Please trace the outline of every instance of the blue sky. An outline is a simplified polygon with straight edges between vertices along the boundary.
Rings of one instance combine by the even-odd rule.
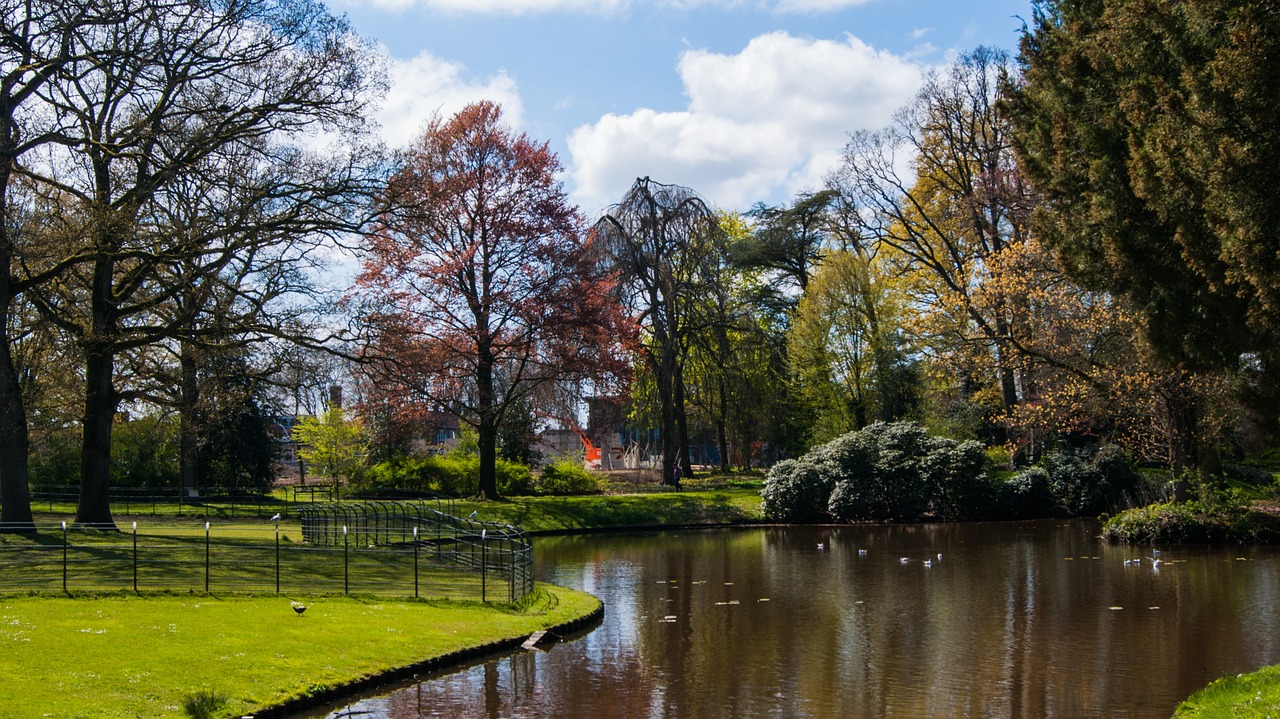
[[[950,62],[955,55],[983,44],[1015,51],[1022,19],[1031,19],[1031,0],[474,0],[330,0],[333,11],[346,14],[358,32],[380,44],[387,55],[392,85],[379,116],[389,145],[406,145],[433,112],[449,113],[478,98],[499,101],[512,126],[550,144],[565,167],[564,181],[572,199],[591,217],[618,199],[638,176],[689,186],[722,209],[747,210],[756,202],[784,203],[801,191],[817,188],[836,162],[849,131],[882,127],[912,95],[925,72]]]

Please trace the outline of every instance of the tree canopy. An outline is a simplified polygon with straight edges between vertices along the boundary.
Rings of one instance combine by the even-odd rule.
[[[569,204],[557,178],[561,165],[549,148],[507,128],[496,103],[471,104],[450,118],[435,117],[389,183],[380,219],[368,237],[359,294],[373,339],[369,367],[380,377],[379,390],[399,397],[404,406],[447,410],[478,429],[481,496],[498,497],[495,464],[499,428],[536,390],[556,382],[593,379],[605,385],[625,374],[626,367],[619,350],[628,339],[628,325],[613,298],[614,283],[576,208]]]
[[[1036,216],[1036,227],[1081,282],[1128,295],[1141,310],[1151,342],[1169,362],[1190,368],[1235,369],[1252,360],[1275,372],[1280,342],[1280,206],[1273,197],[1280,166],[1280,98],[1273,89],[1280,69],[1280,15],[1270,3],[1243,3],[1226,0],[1186,3],[1169,0],[1105,3],[1094,0],[1047,0],[1036,5],[1033,24],[1022,40],[1023,79],[1013,89],[1010,105],[1022,165],[1046,196]]]

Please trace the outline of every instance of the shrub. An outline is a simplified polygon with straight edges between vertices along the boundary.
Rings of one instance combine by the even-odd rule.
[[[468,496],[478,492],[479,456],[451,454],[442,456],[400,457],[375,464],[362,473],[356,488],[361,490],[398,489],[429,491],[452,496]],[[496,479],[499,492],[503,494],[519,495],[532,493],[534,485],[532,472],[527,466],[498,458],[496,462]]]
[[[504,495],[519,496],[531,495],[535,493],[535,483],[532,471],[528,466],[518,462],[497,458],[496,463],[496,482],[499,493]],[[477,457],[475,465],[475,472],[474,476],[478,487],[479,462]]]
[[[1131,543],[1280,543],[1280,520],[1272,515],[1251,510],[1245,503],[1225,496],[1177,503],[1172,502],[1155,504],[1125,511],[1107,521],[1102,529],[1102,536],[1105,540]]]
[[[176,418],[157,414],[138,417],[128,421],[116,420],[112,432],[110,473],[112,487],[177,487],[180,483],[179,454],[179,426]]]
[[[847,465],[851,470],[835,478],[829,510],[841,519],[917,519],[927,511],[930,500],[930,491],[919,461],[931,448],[932,440],[921,425],[909,422],[891,423],[875,423],[856,433],[837,439],[833,444],[840,444],[839,456],[848,458]]]
[[[1272,473],[1263,468],[1247,464],[1228,463],[1224,467],[1224,473],[1227,478],[1258,487],[1266,487],[1274,483],[1275,477]]]
[[[933,448],[919,461],[927,484],[932,488],[934,511],[947,520],[980,519],[987,514],[995,493],[995,488],[987,473],[989,458],[982,444],[973,440],[958,442],[944,438],[933,438]]]
[[[1050,475],[1052,492],[1062,508],[1068,515],[1081,516],[1096,515],[1121,508],[1137,502],[1141,479],[1125,452],[1117,446],[1103,446],[1091,453],[1087,450],[1069,450],[1054,453],[1045,458],[1045,467]]]
[[[222,692],[205,689],[201,689],[183,696],[181,703],[183,712],[192,719],[210,719],[220,712],[226,705],[228,700]]]
[[[1052,492],[1049,473],[1041,467],[1029,467],[995,486],[994,508],[996,516],[1005,519],[1029,519],[1050,517],[1057,513],[1058,505]]]
[[[599,483],[596,475],[584,468],[580,462],[570,459],[559,459],[543,468],[539,486],[540,491],[544,494],[557,495],[572,495],[591,494],[599,492]]]
[[[893,423],[875,423],[858,432],[848,433],[812,450],[800,460],[781,462],[771,470],[763,493],[766,517],[799,521],[816,518],[824,511],[843,520],[918,520],[933,512],[947,519],[980,518],[995,492],[986,472],[988,461],[983,445],[975,441],[958,442],[952,439],[931,437],[922,426],[911,422]]]
[[[33,432],[30,450],[30,482],[33,487],[42,486],[75,484],[79,482],[80,462],[82,443],[79,431],[71,429],[60,429],[47,432]]]
[[[787,459],[777,463],[770,469],[761,492],[763,513],[766,518],[781,521],[812,521],[819,518],[825,513],[831,488],[816,465],[806,460]]]

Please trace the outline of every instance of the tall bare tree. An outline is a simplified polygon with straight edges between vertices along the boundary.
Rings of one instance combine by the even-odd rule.
[[[0,530],[27,530],[33,528],[28,485],[29,432],[19,377],[12,352],[11,315],[15,303],[29,287],[54,277],[64,264],[43,265],[25,258],[25,252],[50,240],[46,232],[36,241],[35,202],[29,184],[23,182],[19,164],[24,156],[31,156],[58,139],[51,129],[39,95],[68,65],[84,61],[84,49],[73,41],[74,34],[105,22],[110,10],[92,1],[0,0],[0,221],[0,502]]]
[[[83,219],[59,282],[35,284],[27,291],[43,317],[71,336],[83,359],[85,378],[81,480],[77,522],[112,525],[108,491],[112,419],[124,395],[117,385],[116,362],[122,354],[191,332],[199,303],[180,309],[179,296],[190,288],[235,271],[236,261],[277,251],[268,248],[354,229],[350,209],[373,185],[360,143],[368,91],[379,75],[367,44],[354,37],[345,22],[311,0],[249,0],[212,5],[194,0],[125,0],[108,5],[98,22],[70,28],[63,39],[70,55],[32,95],[53,151],[14,167],[58,202],[65,214]],[[305,142],[322,132],[331,133],[324,157],[306,150]],[[200,222],[182,222],[173,209],[194,200]]]
[[[903,271],[916,275],[915,296],[936,317],[948,320],[931,328],[935,336],[957,347],[982,350],[987,356],[1006,412],[1019,402],[1018,362],[1010,344],[1011,324],[1017,320],[1015,307],[981,307],[973,301],[973,290],[984,282],[986,260],[1011,245],[1024,242],[1034,197],[1016,169],[1008,119],[998,111],[1001,85],[1008,82],[1012,67],[1010,58],[1002,51],[980,48],[959,58],[948,71],[930,76],[912,103],[896,114],[894,124],[879,132],[855,132],[845,150],[843,163],[830,181],[850,210],[842,213],[855,232],[897,258]]]
[[[683,369],[689,344],[689,331],[694,321],[696,294],[702,275],[702,263],[709,257],[715,236],[722,231],[717,216],[701,198],[687,187],[657,183],[647,177],[638,179],[618,204],[596,223],[596,231],[606,245],[619,274],[622,300],[630,307],[642,330],[642,356],[655,377],[659,399],[663,452],[662,482],[678,487],[677,464],[689,475],[688,436]]]

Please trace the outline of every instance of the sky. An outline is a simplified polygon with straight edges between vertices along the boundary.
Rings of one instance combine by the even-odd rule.
[[[1031,20],[1031,0],[329,0],[332,11],[347,15],[357,33],[375,42],[386,57],[390,85],[379,114],[383,137],[391,147],[407,146],[433,114],[447,115],[484,98],[500,103],[510,126],[550,145],[564,167],[562,180],[571,200],[593,218],[618,201],[638,177],[690,187],[719,209],[745,211],[757,203],[784,205],[801,192],[817,190],[837,163],[850,131],[882,128],[915,93],[924,75],[982,44],[1015,52],[1023,21]]]

